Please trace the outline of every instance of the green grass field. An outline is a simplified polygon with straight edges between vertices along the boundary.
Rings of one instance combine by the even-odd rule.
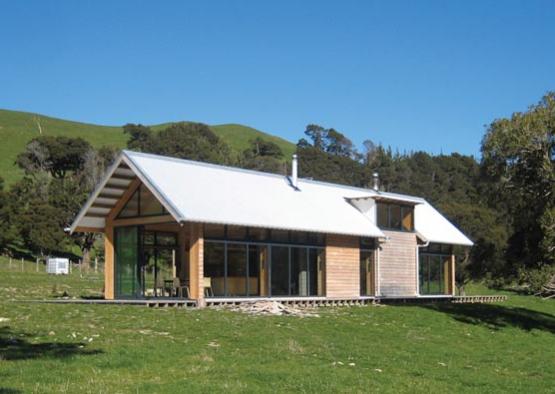
[[[42,115],[38,116],[32,113],[4,110],[0,110],[0,162],[0,175],[8,185],[16,181],[23,174],[14,164],[17,154],[21,152],[32,138],[39,136],[39,132],[36,120],[39,117],[43,135],[49,135],[75,137],[80,137],[88,141],[95,147],[106,145],[121,148],[126,146],[127,136],[123,134],[122,127],[104,126],[76,122],[53,118]],[[289,158],[295,149],[294,144],[281,138],[267,134],[255,129],[246,126],[234,124],[210,126],[213,131],[237,153],[246,149],[250,140],[260,137],[278,144],[284,153],[285,158]],[[162,129],[164,125],[152,126],[157,130]]]
[[[532,393],[553,392],[555,380],[555,301],[543,301],[534,297],[511,294],[508,302],[488,305],[401,306],[319,308],[320,317],[280,317],[252,316],[221,310],[150,309],[136,306],[81,305],[61,305],[21,302],[30,299],[50,298],[65,291],[71,296],[98,296],[102,287],[101,274],[80,275],[77,269],[68,277],[49,276],[43,272],[36,273],[34,263],[25,263],[25,272],[20,272],[19,262],[9,269],[5,257],[0,260],[0,393],[31,392],[154,393],[199,392],[434,392],[521,392]],[[472,291],[483,293],[488,291],[478,286]]]

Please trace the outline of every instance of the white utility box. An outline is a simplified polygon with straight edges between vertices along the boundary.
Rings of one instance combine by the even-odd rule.
[[[52,274],[69,274],[69,259],[65,258],[48,258],[47,263],[47,273]]]

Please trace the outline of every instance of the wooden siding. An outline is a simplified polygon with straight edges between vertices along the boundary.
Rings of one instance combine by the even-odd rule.
[[[336,235],[327,235],[326,240],[325,256],[326,272],[326,296],[330,298],[353,297],[358,297],[360,294],[360,262],[359,237]]]
[[[191,298],[197,300],[197,306],[201,307],[205,306],[204,295],[204,250],[203,225],[198,223],[190,223],[189,240],[189,273]]]
[[[105,262],[104,273],[105,278],[104,285],[104,298],[110,300],[114,300],[114,244],[113,240],[114,234],[113,225],[112,227],[111,221],[107,221],[105,228],[104,237]]]
[[[417,274],[416,270],[417,246],[417,242],[415,233],[391,231],[383,231],[389,239],[380,245],[378,268],[379,274],[379,290],[381,296],[413,296],[417,294]]]

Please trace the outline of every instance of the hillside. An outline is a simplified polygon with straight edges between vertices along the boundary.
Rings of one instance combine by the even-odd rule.
[[[123,134],[122,126],[103,126],[59,119],[31,113],[0,109],[0,165],[0,175],[8,185],[16,181],[23,174],[14,164],[17,154],[21,152],[30,140],[40,134],[37,124],[39,118],[43,135],[50,135],[74,137],[80,137],[88,141],[95,147],[107,145],[124,148],[128,137]],[[286,157],[290,157],[295,148],[294,144],[281,138],[263,132],[250,127],[237,124],[210,125],[210,127],[223,141],[227,143],[234,152],[240,152],[246,148],[250,140],[260,137],[278,144]],[[158,125],[152,125],[152,129],[159,130],[170,124],[165,123]]]

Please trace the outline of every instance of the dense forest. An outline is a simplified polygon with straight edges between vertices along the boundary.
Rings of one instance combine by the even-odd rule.
[[[364,142],[362,151],[358,150],[349,138],[339,131],[312,124],[307,126],[297,146],[300,164],[300,176],[356,186],[370,187],[373,172],[379,172],[382,190],[411,194],[426,198],[475,241],[475,245],[469,250],[458,250],[458,284],[462,285],[470,280],[485,280],[492,286],[518,284],[532,292],[555,271],[555,93],[549,93],[537,104],[522,113],[514,113],[511,118],[494,120],[488,127],[482,141],[481,160],[456,153],[433,155],[423,152],[398,153],[387,147],[375,144],[369,139]],[[66,235],[63,230],[71,221],[104,171],[118,154],[111,146],[96,149],[80,138],[41,136],[31,140],[15,161],[26,175],[6,191],[0,178],[0,250],[7,254],[41,256],[52,254],[72,254],[81,256],[86,264],[92,255],[103,252],[95,234]],[[197,123],[176,123],[158,132],[141,125],[129,124],[124,127],[129,149],[283,174],[288,172],[287,161],[278,145],[260,138],[252,140],[248,149],[237,156],[208,126]]]

